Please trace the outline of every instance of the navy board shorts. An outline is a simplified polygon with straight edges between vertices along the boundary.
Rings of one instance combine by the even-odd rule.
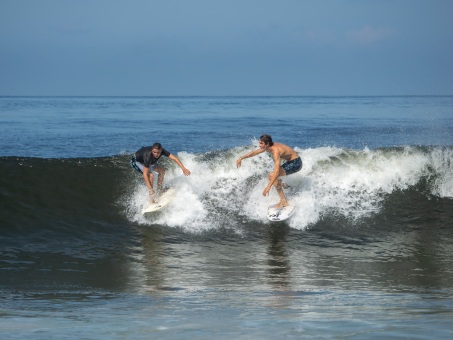
[[[141,163],[136,160],[134,156],[133,155],[130,161],[130,164],[133,169],[142,174],[143,174],[143,168],[145,167],[144,164]],[[149,170],[152,171],[157,167],[157,163],[149,166]]]
[[[282,166],[282,167],[285,171],[286,175],[289,175],[297,172],[301,170],[303,165],[302,162],[301,157],[299,157],[295,159],[290,161],[285,162]]]
[[[140,173],[144,173],[142,171],[136,163],[136,160],[134,156],[133,156],[130,161],[130,164],[133,169]]]

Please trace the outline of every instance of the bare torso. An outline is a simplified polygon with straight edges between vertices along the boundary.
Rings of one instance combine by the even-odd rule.
[[[280,158],[289,161],[293,160],[299,157],[299,156],[295,150],[286,145],[281,143],[275,142],[273,146],[268,149],[269,152],[270,150],[273,155],[275,151],[279,154]]]

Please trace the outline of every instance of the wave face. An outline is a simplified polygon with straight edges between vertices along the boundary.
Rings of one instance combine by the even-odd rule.
[[[267,183],[267,173],[272,171],[272,159],[266,154],[244,160],[240,169],[236,169],[235,160],[252,147],[239,147],[231,149],[197,154],[179,152],[178,156],[193,174],[186,178],[173,162],[166,160],[162,163],[167,169],[165,184],[175,188],[178,194],[166,209],[150,217],[144,218],[140,212],[147,203],[147,192],[141,177],[128,166],[129,157],[124,155],[104,158],[54,159],[0,157],[1,205],[0,221],[4,239],[27,238],[46,239],[46,248],[52,238],[56,244],[68,238],[83,239],[93,237],[120,240],[128,230],[125,226],[133,224],[178,228],[195,233],[211,230],[233,230],[240,233],[250,226],[270,225],[266,217],[267,206],[279,200],[274,189],[268,197],[263,197],[262,192]],[[296,205],[296,214],[286,222],[293,229],[321,228],[367,228],[384,230],[411,221],[427,221],[436,214],[447,223],[451,220],[453,201],[453,147],[407,147],[355,150],[332,147],[308,149],[295,148],[302,156],[304,165],[301,171],[283,179],[289,187],[286,191],[288,199]]]
[[[0,212],[1,238],[4,249],[18,247],[23,250],[33,252],[62,252],[71,252],[70,256],[84,257],[99,256],[102,252],[102,247],[107,253],[114,249],[128,231],[124,226],[124,219],[118,210],[117,199],[122,195],[120,182],[125,181],[123,159],[114,157],[83,159],[48,159],[7,157],[0,159],[0,196],[1,208]],[[97,247],[92,247],[94,239]],[[62,247],[62,245],[71,245],[71,247]]]

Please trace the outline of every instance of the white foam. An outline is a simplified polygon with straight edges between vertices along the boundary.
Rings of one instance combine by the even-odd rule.
[[[433,195],[445,198],[453,198],[453,149],[435,149],[431,154],[431,165],[434,169],[434,173],[437,174],[432,190]]]
[[[304,149],[296,148],[303,158],[303,170],[283,179],[290,187],[286,192],[289,200],[296,205],[296,212],[287,222],[292,228],[303,229],[318,222],[325,214],[337,214],[353,220],[373,215],[380,211],[382,204],[388,195],[397,190],[405,190],[419,183],[421,179],[436,175],[436,179],[432,188],[433,194],[443,197],[453,197],[452,160],[451,150],[439,150],[426,151],[412,147],[391,149],[365,150],[350,150],[332,147]],[[273,159],[266,153],[242,161],[242,167],[237,169],[235,161],[241,155],[255,148],[255,145],[251,147],[240,147],[225,151],[199,155],[181,152],[178,156],[187,168],[192,172],[191,176],[183,176],[181,169],[172,162],[166,163],[167,170],[165,183],[177,189],[177,196],[164,211],[150,218],[145,219],[140,212],[147,199],[147,192],[142,180],[137,180],[135,188],[128,202],[131,219],[146,224],[158,224],[181,228],[194,232],[228,227],[240,230],[244,220],[250,220],[265,224],[269,223],[266,217],[267,206],[280,200],[273,188],[267,198],[261,195],[267,183],[267,174],[273,170]]]

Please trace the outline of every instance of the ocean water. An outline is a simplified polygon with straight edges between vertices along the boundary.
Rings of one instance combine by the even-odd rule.
[[[5,339],[155,339],[168,339],[383,338],[453,338],[453,97],[393,97],[0,97],[0,338]],[[286,222],[272,223],[266,219],[266,207],[279,199],[273,190],[267,198],[261,195],[273,164],[268,154],[244,160],[239,170],[234,163],[239,156],[257,147],[257,138],[264,133],[295,148],[304,160],[303,170],[286,178],[288,199],[296,205],[296,213]],[[146,218],[140,213],[148,198],[142,178],[129,167],[130,155],[140,147],[158,142],[178,157],[193,174],[187,178],[172,161],[161,160],[167,170],[165,185],[176,188],[178,195],[165,210]]]

